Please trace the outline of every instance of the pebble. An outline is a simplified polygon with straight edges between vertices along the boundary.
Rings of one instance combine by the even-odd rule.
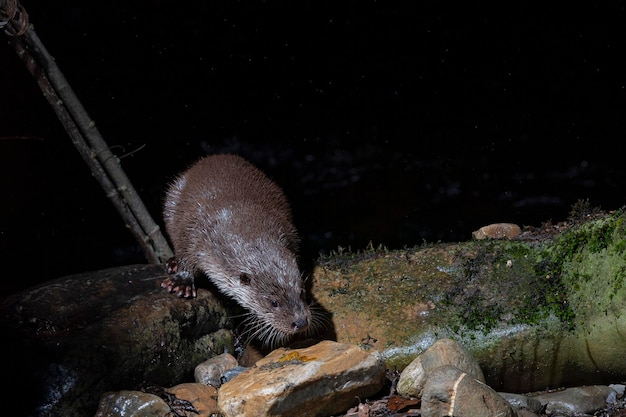
[[[425,351],[411,362],[402,372],[399,378],[397,386],[398,393],[403,396],[408,396],[421,397],[429,372],[438,367],[445,365],[452,365],[469,373],[471,377],[483,383],[486,382],[483,373],[478,363],[470,353],[460,344],[452,339],[443,338],[437,340]]]
[[[497,393],[504,398],[509,404],[518,409],[528,410],[530,412],[535,413],[539,413],[544,405],[537,399],[526,395],[510,393],[502,392]]]
[[[223,353],[207,360],[196,366],[194,372],[194,377],[196,382],[212,386],[218,388],[220,387],[222,383],[221,378],[226,372],[238,366],[237,358],[227,353]]]
[[[451,365],[444,365],[430,371],[423,391],[421,412],[423,417],[460,416],[504,417],[517,417],[515,410],[506,400],[490,387],[472,377],[463,371]]]
[[[513,239],[521,234],[521,229],[518,225],[510,223],[497,223],[481,227],[481,228],[473,232],[472,235],[474,239],[480,240],[488,238],[495,239],[504,239],[502,238]]]
[[[183,383],[165,390],[166,396],[172,400],[168,403],[162,398],[154,394],[141,391],[131,391],[127,390],[105,393],[101,398],[95,417],[170,417],[174,415],[190,415],[180,413],[191,412],[197,417],[212,417],[218,412],[217,405],[217,388],[197,383]]]
[[[178,399],[188,401],[193,408],[193,414],[187,414],[196,417],[210,417],[216,415],[218,409],[217,404],[218,391],[217,388],[199,383],[182,383],[166,390],[168,394],[172,394]],[[178,407],[180,411],[188,410],[190,409],[182,404]]]
[[[117,392],[107,392],[102,395],[95,417],[124,417],[131,416],[135,417],[152,416],[156,417],[165,416],[170,412],[170,407],[159,397],[153,394],[137,391],[122,390]]]
[[[545,407],[545,413],[549,415],[576,415],[591,414],[606,407],[609,396],[615,396],[615,392],[610,387],[602,385],[568,388],[562,391],[548,393],[539,395],[534,398],[542,403]]]
[[[617,398],[621,398],[623,397],[626,390],[626,385],[620,384],[612,384],[608,386],[614,391],[615,391],[616,395]]]

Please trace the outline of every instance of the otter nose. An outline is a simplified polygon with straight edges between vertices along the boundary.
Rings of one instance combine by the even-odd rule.
[[[292,329],[294,332],[298,332],[303,330],[307,328],[308,326],[308,320],[306,316],[302,316],[304,317],[298,317],[292,324]]]

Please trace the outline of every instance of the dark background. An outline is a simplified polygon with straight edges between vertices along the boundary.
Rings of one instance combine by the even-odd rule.
[[[607,210],[620,208],[626,203],[624,153],[626,90],[626,29],[624,7],[591,2],[565,8],[521,2],[505,6],[427,2],[233,2],[106,2],[84,1],[47,2],[23,0],[36,31],[115,153],[155,219],[161,224],[160,207],[165,185],[181,170],[206,153],[233,152],[248,158],[278,182],[291,200],[303,244],[302,257],[309,260],[339,247],[362,250],[370,243],[396,248],[429,242],[467,240],[482,225],[503,221],[534,226],[567,219],[572,205],[581,199]],[[33,80],[2,33],[0,47],[0,245],[3,262],[3,294],[67,274],[145,261],[142,253],[83,162]]]

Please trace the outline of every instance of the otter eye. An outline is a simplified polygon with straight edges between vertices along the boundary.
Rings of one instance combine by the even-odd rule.
[[[275,308],[278,308],[279,306],[279,302],[275,300],[271,301],[271,306]]]
[[[241,273],[239,277],[241,283],[245,285],[249,285],[251,280],[250,276],[249,275],[245,273]]]

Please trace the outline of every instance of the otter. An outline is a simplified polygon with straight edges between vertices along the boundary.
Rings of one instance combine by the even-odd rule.
[[[219,291],[232,298],[247,310],[246,324],[252,337],[256,336],[266,344],[277,345],[310,327],[311,311],[307,302],[303,279],[297,263],[298,235],[293,223],[290,206],[281,188],[247,160],[235,155],[218,154],[203,157],[176,178],[167,189],[163,212],[166,231],[174,247],[175,257],[167,263],[167,270],[171,275],[160,285],[170,292],[186,298],[196,297],[197,293],[195,281],[198,275],[205,274]]]

